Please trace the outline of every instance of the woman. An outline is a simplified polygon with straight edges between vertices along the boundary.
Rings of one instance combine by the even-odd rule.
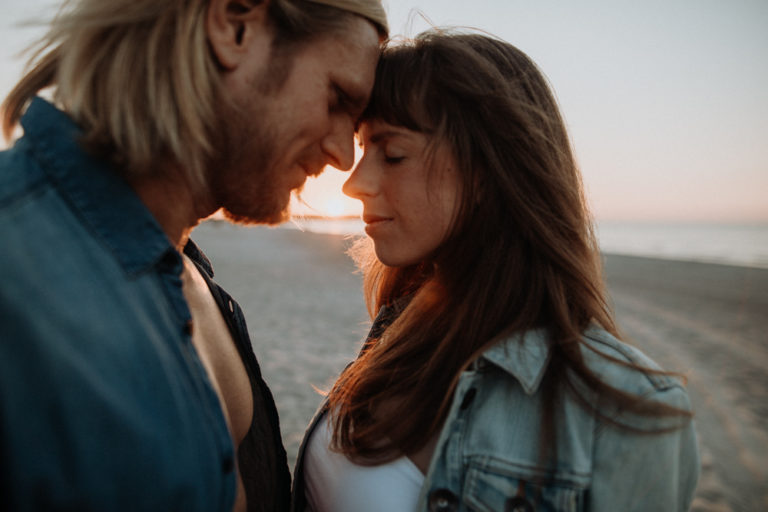
[[[599,256],[566,129],[545,79],[526,55],[507,43],[485,36],[429,31],[412,42],[388,47],[379,64],[375,89],[359,129],[365,154],[344,187],[345,193],[362,201],[369,243],[357,249],[370,313],[379,312],[359,357],[341,375],[306,436],[295,474],[294,509],[319,511],[436,510],[522,511],[535,510],[685,510],[690,504],[700,468],[687,394],[679,380],[619,339],[602,284]]]

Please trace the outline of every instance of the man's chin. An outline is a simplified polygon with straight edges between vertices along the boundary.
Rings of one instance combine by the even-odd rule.
[[[290,213],[287,207],[279,211],[269,213],[265,212],[253,213],[235,213],[226,208],[222,208],[222,213],[227,220],[234,223],[244,225],[261,225],[276,226],[290,220]]]

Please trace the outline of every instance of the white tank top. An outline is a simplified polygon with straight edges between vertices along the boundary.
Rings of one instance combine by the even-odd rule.
[[[305,455],[304,470],[306,487],[305,491],[309,509],[315,512],[368,512],[415,511],[424,476],[416,466],[408,457],[404,456],[386,464],[375,466],[362,466],[354,464],[344,455],[330,450],[331,435],[327,415],[319,420],[307,443]]]

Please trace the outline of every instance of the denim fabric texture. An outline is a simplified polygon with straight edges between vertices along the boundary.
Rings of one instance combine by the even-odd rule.
[[[3,510],[169,510],[202,511],[231,510],[235,496],[234,449],[219,402],[190,339],[190,315],[181,288],[182,259],[136,194],[107,164],[84,153],[77,142],[79,129],[67,115],[39,98],[32,102],[22,120],[24,135],[11,149],[0,153],[0,268],[5,272],[0,287],[0,493]]]
[[[541,382],[549,362],[550,352],[544,330],[534,330],[504,340],[487,351],[461,376],[422,488],[417,511],[480,511],[484,512],[571,511],[685,511],[691,503],[700,471],[699,455],[693,421],[676,417],[637,417],[603,404],[586,389],[578,390],[585,400],[613,420],[645,431],[669,429],[663,433],[637,433],[602,421],[568,394],[555,409],[556,462],[544,462],[540,449],[543,441],[541,427],[543,400]],[[677,379],[633,370],[607,360],[589,348],[581,348],[585,362],[605,382],[619,389],[689,411],[688,394]],[[589,328],[582,337],[589,347],[619,360],[649,368],[659,367],[638,350],[618,340],[601,328]],[[306,510],[303,492],[303,446],[297,461],[294,485],[294,511]],[[305,441],[315,424],[316,420],[310,424]]]

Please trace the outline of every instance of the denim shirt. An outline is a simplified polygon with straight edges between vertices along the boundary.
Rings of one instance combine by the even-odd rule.
[[[40,98],[33,101],[21,121],[25,134],[10,150],[0,153],[0,268],[4,273],[0,287],[0,499],[9,510],[168,510],[207,511],[232,510],[236,490],[234,448],[220,404],[191,341],[191,318],[181,287],[182,259],[133,190],[104,162],[89,156],[77,144],[79,130],[68,116]]]
[[[496,511],[511,512],[544,511],[686,511],[692,500],[700,469],[697,443],[692,421],[680,418],[636,417],[602,406],[600,411],[610,418],[646,431],[668,429],[666,433],[640,434],[617,427],[599,419],[567,393],[555,410],[556,465],[543,465],[540,449],[542,440],[541,415],[543,404],[541,382],[549,361],[550,351],[544,331],[534,330],[505,340],[489,349],[461,375],[446,420],[442,429],[421,490],[417,511]],[[607,360],[588,348],[581,348],[585,362],[603,381],[622,390],[686,410],[690,409],[687,392],[675,378],[631,370]],[[656,364],[636,349],[621,342],[602,329],[589,327],[582,338],[591,347],[618,360],[658,369]],[[303,447],[297,461],[294,481],[294,510],[301,511],[307,507],[303,493]],[[582,388],[581,393],[592,405],[600,407],[598,399]],[[305,442],[316,423],[317,418],[309,427]]]

